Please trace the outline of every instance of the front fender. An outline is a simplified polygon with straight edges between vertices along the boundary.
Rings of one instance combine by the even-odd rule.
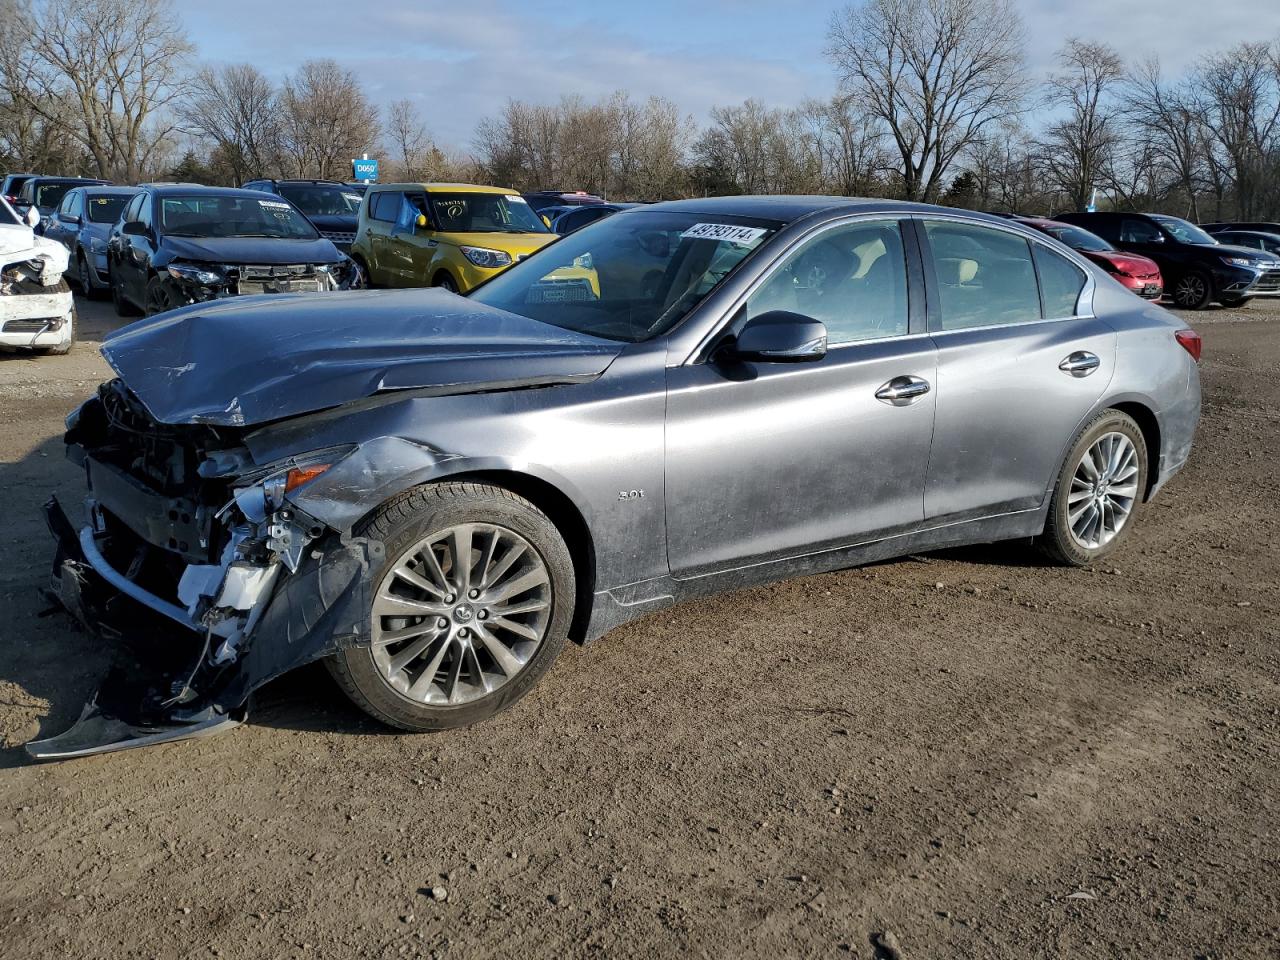
[[[379,437],[360,445],[350,454],[317,478],[294,491],[288,498],[296,507],[339,532],[347,533],[363,518],[383,503],[416,486],[465,474],[503,472],[533,477],[551,485],[571,501],[590,528],[593,520],[586,496],[560,473],[544,466],[502,457],[467,457],[400,437]]]

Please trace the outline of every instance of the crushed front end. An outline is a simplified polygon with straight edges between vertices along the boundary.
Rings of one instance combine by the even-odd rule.
[[[243,721],[251,691],[285,671],[368,639],[368,572],[382,545],[343,535],[291,506],[288,495],[324,472],[350,451],[340,448],[266,465],[254,464],[237,428],[159,424],[120,380],[112,380],[67,419],[67,456],[84,467],[89,490],[83,527],[75,525],[55,499],[45,509],[57,543],[52,590],[63,606],[90,630],[116,643],[116,655],[107,679],[71,731],[26,746],[39,759],[64,758],[207,734]]]
[[[0,268],[0,346],[61,352],[69,349],[74,336],[74,310],[72,294],[62,276],[68,265],[68,253],[61,245],[36,237],[31,237],[32,247],[5,253]]]

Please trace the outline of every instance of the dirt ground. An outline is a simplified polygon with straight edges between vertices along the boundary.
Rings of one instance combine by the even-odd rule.
[[[93,342],[117,323],[108,306],[81,303],[86,338],[68,358],[0,358],[0,785],[0,956],[7,958],[670,956],[827,956],[927,958],[1280,958],[1280,552],[1280,304],[1188,316],[1205,337],[1205,414],[1192,463],[1142,515],[1135,536],[1103,569],[1047,568],[1023,548],[1005,546],[940,553],[742,592],[656,614],[564,656],[532,696],[502,717],[469,730],[425,737],[386,732],[347,704],[321,668],[304,668],[260,693],[247,726],[222,737],[45,766],[27,763],[19,745],[69,725],[104,667],[104,652],[36,597],[52,552],[38,508],[52,488],[77,503],[82,479],[62,457],[61,420],[108,372]]]

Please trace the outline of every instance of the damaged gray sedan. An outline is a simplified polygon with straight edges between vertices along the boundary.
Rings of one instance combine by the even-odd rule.
[[[46,511],[58,544],[53,591],[71,613],[118,645],[110,673],[71,731],[27,746],[34,757],[66,757],[209,733],[243,722],[253,690],[282,673],[322,658],[348,697],[376,718],[404,730],[438,730],[477,722],[514,703],[545,673],[566,641],[588,641],[631,619],[694,596],[951,545],[1033,537],[1052,561],[1080,565],[1105,557],[1127,538],[1142,507],[1186,462],[1199,416],[1198,337],[1169,313],[1134,296],[1069,249],[1016,223],[942,208],[826,198],[728,198],[659,204],[621,213],[559,240],[463,298],[438,289],[241,298],[175,310],[119,330],[102,347],[117,376],[67,419],[68,455],[85,469],[89,490],[81,523],[51,500]]]

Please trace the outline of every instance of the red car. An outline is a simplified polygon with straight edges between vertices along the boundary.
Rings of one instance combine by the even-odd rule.
[[[1140,255],[1119,251],[1105,240],[1075,225],[1043,218],[1017,217],[1018,221],[1051,236],[1095,262],[1131,291],[1146,299],[1157,300],[1163,295],[1163,281],[1158,265],[1153,261]]]

